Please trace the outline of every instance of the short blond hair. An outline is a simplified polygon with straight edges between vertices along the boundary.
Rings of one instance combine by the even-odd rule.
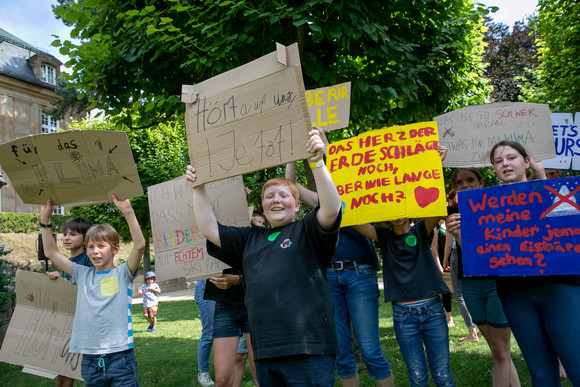
[[[120,244],[120,240],[118,232],[114,228],[108,224],[98,224],[92,226],[87,232],[85,238],[85,247],[90,241],[97,242],[104,242],[108,243],[112,246],[116,246]]]

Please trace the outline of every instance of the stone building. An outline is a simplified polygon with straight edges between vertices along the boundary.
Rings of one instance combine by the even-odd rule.
[[[30,134],[48,133],[67,129],[71,121],[71,116],[80,121],[84,116],[76,114],[68,114],[64,120],[57,120],[45,112],[52,107],[52,103],[60,98],[56,93],[59,83],[61,62],[53,56],[36,48],[4,30],[0,28],[0,144]],[[23,203],[10,185],[9,179],[3,174],[9,184],[0,190],[0,212],[19,212],[38,213],[40,206]],[[58,208],[56,212],[63,213],[64,208]]]

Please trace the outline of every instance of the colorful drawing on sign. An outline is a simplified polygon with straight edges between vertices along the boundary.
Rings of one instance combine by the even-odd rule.
[[[469,276],[531,276],[580,274],[580,176],[565,178],[533,181],[482,189],[463,191],[458,193],[461,222],[469,226],[462,229],[462,242],[464,275]]]
[[[18,271],[16,275],[16,298],[17,304],[0,351],[0,361],[24,366],[27,372],[50,378],[62,375],[81,380],[81,367],[82,355],[68,352],[76,305],[77,286],[71,286],[65,279],[51,280],[44,274],[25,271]]]
[[[26,136],[0,145],[0,163],[22,201],[28,204],[44,204],[50,198],[54,205],[76,206],[90,204],[104,203],[112,200],[111,195],[115,194],[119,199],[141,196],[143,193],[126,132],[118,131],[86,130],[73,130],[54,133]]]
[[[306,91],[306,99],[308,106],[312,124],[328,131],[349,127],[351,85],[350,81],[337,85]]]
[[[502,140],[513,140],[523,144],[538,161],[554,157],[553,137],[552,133],[549,107],[545,104],[499,102],[489,104],[469,106],[435,117],[438,125],[440,136],[440,143],[448,148],[448,154],[442,165],[446,167],[478,167],[489,166],[488,151],[498,142]]]
[[[228,266],[207,254],[206,245],[206,240],[198,230],[193,213],[193,192],[183,176],[176,179],[149,187],[148,194],[152,232],[153,246],[155,251],[156,277],[160,281],[184,277],[191,279],[201,279],[220,274]],[[206,187],[215,214],[220,224],[238,226],[249,226],[250,222],[242,179],[240,176],[210,183]]]
[[[306,101],[297,44],[286,47],[278,44],[278,50],[247,64],[195,85],[182,85],[182,100],[186,105],[185,119],[191,164],[197,169],[197,185],[279,165],[309,157],[306,147],[311,126]]]
[[[366,132],[354,138],[333,143],[328,148],[327,165],[341,198],[343,211],[342,226],[346,226],[409,217],[419,217],[447,215],[444,183],[440,157],[438,153],[438,137],[436,122],[425,122],[410,125],[392,127]]]
[[[552,128],[554,137],[556,157],[548,160],[542,160],[545,168],[562,169],[569,169],[570,167],[575,170],[580,170],[580,131],[579,127],[580,121],[580,112],[576,112],[575,121],[571,113],[551,113]]]

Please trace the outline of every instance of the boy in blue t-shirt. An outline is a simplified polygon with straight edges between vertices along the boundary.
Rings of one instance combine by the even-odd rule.
[[[63,226],[63,243],[65,248],[70,251],[71,255],[70,261],[89,267],[94,267],[86,254],[84,240],[86,233],[92,225],[91,221],[78,217],[68,220]],[[58,375],[55,379],[55,387],[72,387],[74,383],[74,379],[64,375]],[[46,272],[47,276],[51,279],[55,280],[62,277],[70,281],[70,276],[63,272],[62,274],[57,270],[52,272]],[[56,242],[53,238],[49,238],[43,242],[44,249],[52,250],[56,248]]]
[[[132,283],[137,273],[145,247],[145,240],[134,212],[128,199],[120,201],[113,195],[114,204],[123,214],[128,224],[133,241],[133,245],[126,262],[115,268],[113,261],[114,257],[120,250],[119,234],[108,224],[93,225],[87,232],[85,239],[86,252],[94,267],[90,268],[70,261],[57,251],[56,246],[44,245],[46,256],[62,270],[71,276],[71,284],[77,285],[77,303],[70,347],[70,352],[83,354],[81,373],[86,385],[126,385],[139,386],[137,366],[133,349],[133,336],[131,314],[132,308],[131,301]],[[49,199],[40,212],[40,225],[42,229],[43,241],[52,239],[50,217],[54,210]]]

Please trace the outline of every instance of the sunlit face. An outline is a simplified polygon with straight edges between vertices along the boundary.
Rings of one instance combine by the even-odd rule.
[[[155,277],[149,277],[151,278],[147,278],[146,281],[147,284],[150,285],[155,282]]]
[[[456,187],[457,191],[469,190],[474,189],[483,188],[483,181],[478,179],[478,177],[472,172],[468,170],[460,170],[456,176]]]
[[[525,158],[516,150],[509,146],[500,146],[496,148],[493,157],[495,171],[499,179],[505,183],[510,183],[523,182],[527,181],[526,172],[527,168],[529,168],[529,156]]]
[[[266,225],[266,222],[264,217],[257,215],[253,217],[252,218],[251,223],[255,226],[264,227],[265,229]]]
[[[83,234],[75,231],[65,230],[63,236],[63,244],[66,249],[72,251],[80,249],[84,249],[84,238]]]
[[[296,219],[296,215],[299,209],[299,203],[296,201],[289,188],[282,185],[274,185],[267,188],[263,195],[262,206],[264,210],[264,214],[271,226],[276,227],[282,226],[291,223]]]
[[[115,255],[119,252],[120,247],[121,246],[117,245],[113,247],[110,243],[103,241],[95,241],[89,240],[86,246],[86,252],[89,258],[95,267],[96,271],[105,271],[114,269],[113,259]]]

